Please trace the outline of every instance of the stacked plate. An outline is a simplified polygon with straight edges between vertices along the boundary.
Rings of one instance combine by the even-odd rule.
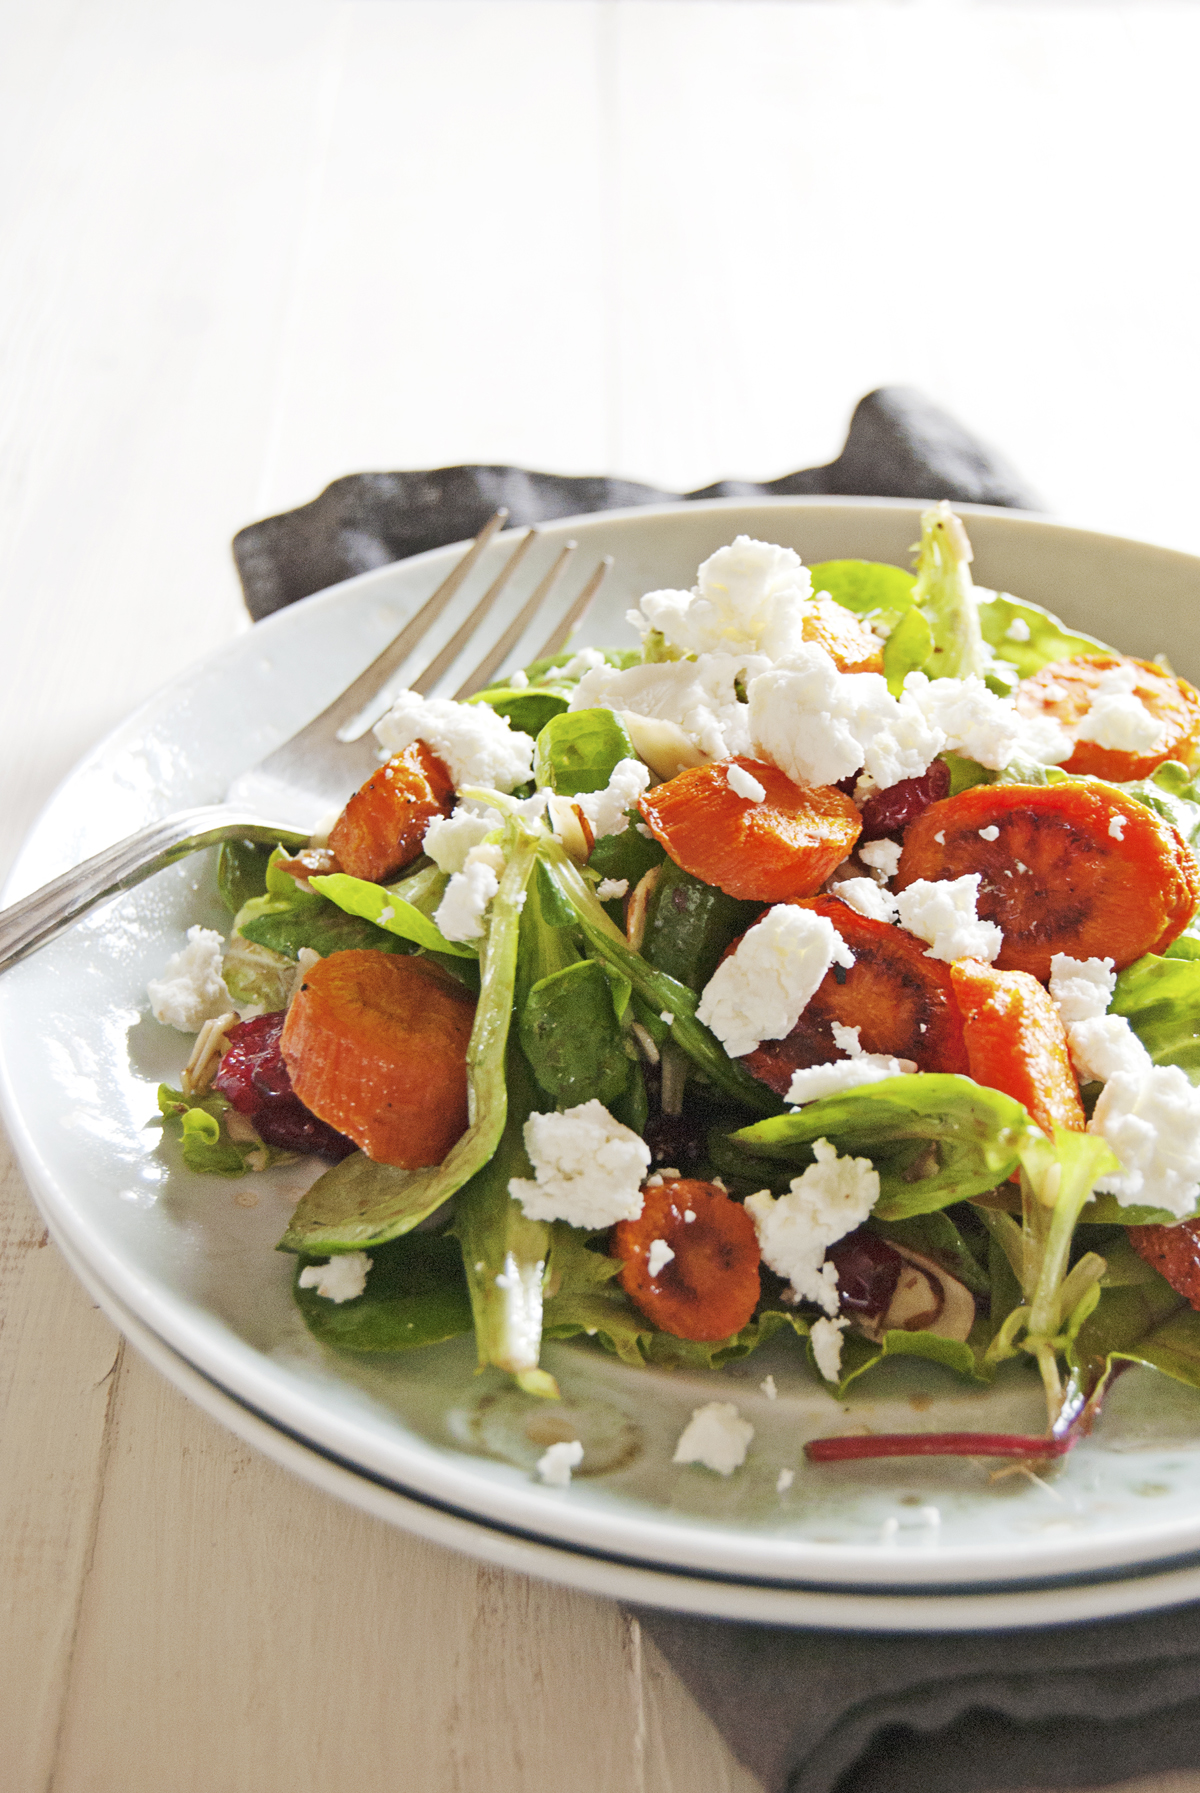
[[[808,1467],[801,1452],[806,1438],[851,1429],[1038,1430],[1041,1392],[1019,1364],[987,1391],[966,1387],[933,1366],[891,1363],[840,1404],[783,1343],[712,1376],[629,1369],[590,1345],[551,1345],[546,1356],[564,1392],[561,1407],[517,1395],[498,1374],[476,1375],[472,1340],[380,1359],[334,1356],[309,1337],[289,1296],[289,1261],[272,1249],[311,1170],[301,1164],[230,1182],[188,1174],[155,1123],[157,1083],[177,1080],[187,1044],[148,1018],[144,990],[193,923],[228,928],[204,858],[175,867],[99,913],[0,980],[0,1064],[5,1117],[52,1235],[103,1309],[166,1376],[237,1433],[328,1491],[434,1540],[512,1568],[629,1600],[730,1617],[882,1630],[1006,1627],[1130,1612],[1200,1597],[1200,1396],[1150,1372],[1133,1371],[1115,1386],[1098,1430],[1047,1480],[951,1458]],[[151,701],[79,765],[39,820],[8,886],[10,900],[169,808],[219,800],[230,778],[300,726],[369,661],[442,577],[459,550],[440,551],[348,581],[257,626]],[[1015,514],[965,507],[979,583],[1010,590],[1143,658],[1165,648],[1178,672],[1200,674],[1200,560]],[[700,504],[586,518],[546,527],[547,557],[568,534],[617,565],[580,641],[621,643],[624,611],[646,589],[690,586],[701,559],[740,532],[794,546],[807,562],[853,555],[905,563],[918,531],[918,505],[877,501],[783,500]],[[756,1430],[746,1465],[729,1479],[671,1462],[675,1442],[695,1405],[732,1399]],[[533,1465],[559,1437],[583,1439],[585,1470],[566,1490],[540,1485]],[[507,551],[494,546],[476,572],[481,586]]]

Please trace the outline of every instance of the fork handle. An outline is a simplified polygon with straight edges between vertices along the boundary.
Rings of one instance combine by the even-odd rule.
[[[66,930],[93,907],[198,850],[234,838],[273,844],[304,844],[308,836],[279,828],[221,804],[181,811],[146,826],[90,858],[0,912],[0,973]]]

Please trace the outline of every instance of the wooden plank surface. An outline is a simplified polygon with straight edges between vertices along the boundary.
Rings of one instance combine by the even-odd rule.
[[[825,5],[269,0],[4,0],[0,8],[0,635],[3,645],[1,856],[6,863],[47,792],[87,744],[166,678],[245,624],[227,548],[236,527],[353,469],[488,458],[691,485],[729,472],[762,477],[835,453],[852,400],[878,380],[915,380],[1003,442],[1050,496],[1116,526],[1196,547],[1196,451],[1175,393],[1194,373],[1195,236],[1173,227],[1194,187],[1196,14],[1170,6],[940,10],[934,72],[921,8]],[[479,1566],[340,1507],[240,1445],[123,1348],[56,1255],[7,1155],[0,1178],[0,1720],[6,1793],[378,1793],[401,1786],[425,1793],[753,1793],[754,1783],[635,1626],[612,1605]],[[965,142],[951,158],[913,119],[917,91]],[[1200,1793],[1200,1773],[1136,1783],[1140,1793]]]

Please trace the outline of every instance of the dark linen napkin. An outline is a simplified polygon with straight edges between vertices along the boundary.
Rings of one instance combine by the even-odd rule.
[[[646,1610],[637,1614],[645,1630],[768,1793],[992,1793],[1107,1785],[1143,1774],[1200,1766],[1200,1605],[1143,1617],[1008,1633],[873,1635],[746,1625]],[[507,505],[513,527],[610,508],[724,496],[832,494],[940,499],[1037,509],[1040,502],[994,452],[917,392],[888,387],[865,396],[855,409],[844,449],[833,463],[759,484],[728,479],[684,496],[608,477],[564,477],[493,465],[353,475],[336,480],[307,505],[241,529],[233,549],[250,613],[256,620],[354,574],[475,534],[499,505]]]

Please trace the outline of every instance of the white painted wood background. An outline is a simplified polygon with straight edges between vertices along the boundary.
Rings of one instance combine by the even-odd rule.
[[[0,857],[5,863],[53,784],[96,736],[174,672],[245,625],[227,546],[236,527],[349,471],[495,458],[570,472],[608,470],[684,488],[727,474],[764,478],[835,454],[854,399],[882,381],[917,383],[1007,450],[1054,506],[1075,519],[1199,550],[1196,71],[1200,22],[1195,6],[615,0],[0,0]],[[753,1793],[754,1784],[656,1655],[612,1606],[476,1566],[337,1506],[238,1445],[127,1352],[62,1266],[6,1159],[0,1213],[0,1786],[23,1793]],[[1142,1793],[1200,1793],[1198,1769],[1135,1783]]]

